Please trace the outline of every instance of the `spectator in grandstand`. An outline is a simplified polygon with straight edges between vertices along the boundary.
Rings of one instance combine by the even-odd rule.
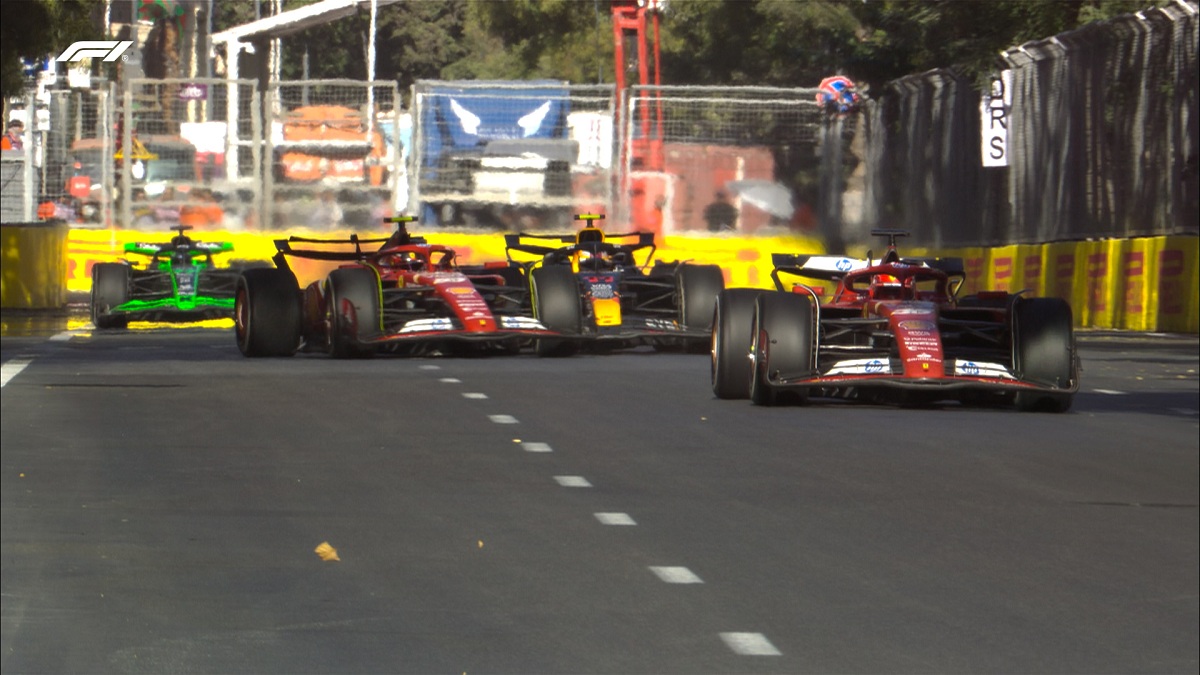
[[[706,206],[703,212],[703,216],[710,232],[735,231],[738,217],[738,209],[730,203],[724,191],[717,191],[713,202]]]
[[[70,196],[63,196],[56,200],[45,196],[37,208],[37,215],[39,220],[45,220],[58,219],[70,223],[78,222],[79,206],[78,200]]]
[[[23,142],[24,124],[19,120],[13,119],[8,122],[6,132],[0,142],[0,149],[7,150],[23,150]]]

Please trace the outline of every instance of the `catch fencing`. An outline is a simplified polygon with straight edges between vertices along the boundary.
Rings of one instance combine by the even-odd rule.
[[[608,213],[609,222],[668,234],[729,230],[741,235],[796,233],[821,235],[830,250],[867,242],[871,226],[900,227],[914,233],[910,244],[931,247],[986,246],[1198,233],[1197,3],[1181,1],[1008,50],[1005,55],[1007,167],[982,167],[980,84],[943,69],[890,82],[857,113],[842,117],[821,111],[812,88],[640,86],[618,93],[611,85],[418,81],[405,112],[395,83],[330,80],[272,83],[263,93],[249,80],[132,80],[126,90],[108,84],[50,94],[49,123],[29,130],[40,149],[25,152],[37,166],[5,153],[4,184],[77,209],[80,220],[159,231],[187,217],[212,229],[268,230],[382,227],[382,216],[402,210],[420,216],[426,226],[518,230],[564,228],[576,212]],[[711,205],[725,199],[737,215],[731,226],[714,218]]]
[[[398,195],[405,181],[399,139],[401,103],[395,81],[362,81],[330,79],[272,83],[267,90],[268,121],[265,139],[269,168],[263,176],[265,222],[278,231],[299,228],[320,230],[380,227],[382,220],[404,206]]]
[[[864,221],[911,230],[917,244],[932,246],[978,246],[1197,233],[1198,229],[1197,114],[1197,3],[1191,0],[1106,21],[1006,51],[1002,58],[1012,86],[1006,118],[1008,167],[981,167],[981,96],[975,83],[943,69],[890,83],[867,108],[866,132],[867,168]]]
[[[112,216],[115,179],[112,163],[98,162],[99,153],[106,152],[111,158],[113,145],[113,110],[111,88],[101,82],[97,88],[50,91],[42,102],[29,93],[22,107],[24,119],[28,120],[21,150],[4,152],[3,177],[3,222],[31,221],[37,218],[58,218],[68,222],[107,222]]]
[[[113,151],[103,155],[115,159],[118,190],[118,221],[135,229],[158,230],[181,224],[200,229],[237,229],[257,227],[258,207],[262,200],[261,102],[255,81],[212,78],[167,79],[139,79],[131,79],[128,87],[113,97],[119,101]]]
[[[815,230],[825,198],[820,193],[822,126],[828,121],[815,101],[816,89],[800,88],[664,86],[637,86],[630,88],[623,107],[625,114],[619,157],[624,167],[620,219],[667,233],[718,231],[734,231],[746,234],[777,232],[789,229]],[[705,210],[718,201],[732,205],[737,215],[732,225],[715,217],[720,210]]]

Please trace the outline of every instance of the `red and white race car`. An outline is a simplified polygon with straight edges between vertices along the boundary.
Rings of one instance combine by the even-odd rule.
[[[1060,298],[1031,298],[1002,291],[983,292],[962,298],[955,297],[965,278],[961,258],[901,258],[895,247],[896,239],[909,233],[899,230],[875,230],[871,234],[888,238],[888,250],[881,260],[775,254],[772,276],[777,290],[727,289],[717,297],[712,334],[712,389],[720,399],[749,398],[762,405],[807,401],[810,396],[918,404],[950,400],[979,404],[1014,404],[1021,410],[1067,411],[1078,388],[1080,371],[1070,306]],[[798,282],[788,286],[783,278],[790,275],[836,284],[831,297],[823,303],[821,289]]]
[[[235,297],[235,330],[238,347],[245,356],[289,356],[299,350],[325,352],[337,358],[368,356],[382,350],[415,353],[446,350],[463,345],[512,353],[532,339],[555,335],[527,313],[527,299],[510,293],[519,280],[507,263],[461,267],[455,265],[455,250],[410,235],[405,227],[411,216],[389,219],[398,223],[397,231],[388,239],[310,239],[298,237],[276,240],[275,268],[247,270],[239,279]],[[345,262],[323,279],[301,290],[287,259],[291,257]],[[379,246],[373,250],[364,250],[364,245]]]

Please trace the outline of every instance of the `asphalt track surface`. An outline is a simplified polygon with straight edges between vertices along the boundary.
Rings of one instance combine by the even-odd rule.
[[[183,328],[110,332],[70,331],[32,319],[2,339],[3,673],[1195,673],[1198,665],[1198,451],[1200,432],[1197,339],[1193,336],[1082,334],[1084,385],[1070,414],[1052,415],[950,406],[912,409],[839,404],[767,409],[711,397],[706,357],[645,351],[569,358],[440,358],[337,361],[318,356],[255,360],[239,356],[229,328]],[[325,561],[314,549],[327,541],[340,559]]]

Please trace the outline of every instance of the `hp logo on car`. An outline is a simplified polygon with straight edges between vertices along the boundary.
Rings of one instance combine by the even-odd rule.
[[[882,372],[884,364],[879,360],[872,360],[866,364],[865,369],[866,373],[875,373]]]
[[[975,376],[980,373],[980,369],[978,365],[973,362],[967,361],[962,364],[962,369],[965,374],[971,376]]]
[[[852,268],[853,262],[847,258],[843,258],[838,260],[835,265],[838,270],[843,272],[848,271]]]

